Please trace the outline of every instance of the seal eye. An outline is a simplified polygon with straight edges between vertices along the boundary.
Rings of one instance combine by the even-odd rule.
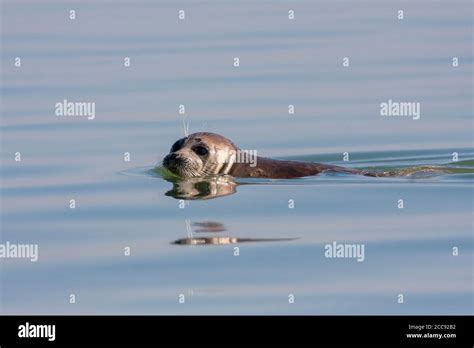
[[[205,147],[201,146],[196,146],[198,147],[193,148],[194,152],[198,154],[199,156],[203,156],[207,154],[208,152],[208,151]]]

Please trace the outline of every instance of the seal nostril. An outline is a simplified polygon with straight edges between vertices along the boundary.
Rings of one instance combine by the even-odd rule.
[[[165,158],[163,160],[163,165],[165,166],[169,166],[174,164],[180,159],[180,155],[178,154],[172,153],[165,156]]]

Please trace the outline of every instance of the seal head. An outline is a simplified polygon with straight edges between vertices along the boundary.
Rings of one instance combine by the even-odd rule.
[[[183,178],[200,177],[228,174],[234,161],[235,154],[238,149],[230,140],[220,135],[212,133],[203,132],[201,133],[195,133],[176,141],[171,148],[169,153],[163,160],[163,166],[173,173]]]

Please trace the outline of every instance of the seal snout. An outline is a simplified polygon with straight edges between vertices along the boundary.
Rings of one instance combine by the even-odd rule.
[[[167,168],[172,168],[177,166],[181,160],[181,156],[179,154],[173,153],[169,153],[171,154],[166,155],[163,160],[163,166]]]

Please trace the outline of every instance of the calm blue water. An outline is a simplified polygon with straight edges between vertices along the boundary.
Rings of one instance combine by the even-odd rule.
[[[39,244],[39,261],[0,259],[0,312],[6,314],[451,314],[473,314],[473,218],[474,147],[472,141],[472,2],[353,2],[307,1],[179,2],[125,1],[108,3],[2,1],[1,17],[2,47],[1,160],[1,242]],[[293,180],[237,180],[227,195],[180,201],[172,191],[174,185],[151,171],[183,132],[183,119],[189,120],[189,132],[210,131],[225,135],[244,149],[257,149],[262,156],[336,164],[355,167],[400,170],[408,167],[441,166],[441,172],[415,172],[390,179],[331,174]],[[421,119],[380,117],[379,104],[389,99],[421,103]],[[96,102],[96,119],[55,117],[55,104],[63,100]],[[325,245],[333,242],[365,244],[365,261],[325,258]],[[406,18],[400,22],[395,16],[402,7]],[[180,22],[177,10],[186,10],[186,20]],[[342,57],[350,57],[350,67],[342,68]],[[288,9],[295,9],[295,21],[288,20]],[[123,57],[131,57],[131,67],[123,67]],[[178,114],[178,105],[185,104],[186,116]],[[22,67],[14,67],[15,56],[22,58]],[[459,57],[460,66],[452,68],[452,57]],[[233,67],[233,57],[240,57],[240,68]],[[288,115],[288,104],[295,105],[295,115]],[[76,20],[69,20],[70,9],[76,9]],[[69,199],[76,199],[76,209],[69,209]],[[76,295],[76,303],[69,304],[70,293]],[[14,160],[16,151],[21,153],[21,163]],[[398,294],[404,295],[404,304],[397,303]],[[124,161],[124,152],[130,152],[131,161]],[[404,200],[404,209],[397,208],[399,198]],[[349,161],[343,161],[343,152],[349,152]],[[181,293],[186,297],[183,305],[178,302]],[[294,304],[288,301],[289,293],[295,296]],[[453,257],[453,247],[458,247],[459,255]],[[131,256],[123,255],[127,246]]]

